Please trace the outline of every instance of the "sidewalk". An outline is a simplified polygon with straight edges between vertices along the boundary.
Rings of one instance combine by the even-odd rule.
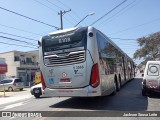
[[[24,88],[24,90],[22,91],[17,91],[9,92],[5,92],[5,98],[4,96],[4,92],[0,92],[0,105],[8,104],[9,103],[13,103],[17,101],[24,100],[32,97],[31,93],[30,92],[30,88]]]

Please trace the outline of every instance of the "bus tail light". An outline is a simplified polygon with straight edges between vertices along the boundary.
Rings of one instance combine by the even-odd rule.
[[[46,87],[44,80],[44,78],[42,72],[40,72],[41,74],[41,78],[42,88],[45,89]]]
[[[97,63],[95,64],[94,64],[92,68],[91,75],[90,85],[94,88],[95,88],[100,84],[99,71],[98,67],[98,63]]]

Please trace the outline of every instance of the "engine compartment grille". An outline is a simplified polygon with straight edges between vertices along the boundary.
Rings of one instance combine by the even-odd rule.
[[[50,66],[63,65],[74,64],[82,62],[86,61],[85,60],[85,51],[80,51],[76,52],[71,52],[67,54],[67,53],[58,54],[58,55],[56,54],[52,55],[44,56],[44,61],[45,65]]]

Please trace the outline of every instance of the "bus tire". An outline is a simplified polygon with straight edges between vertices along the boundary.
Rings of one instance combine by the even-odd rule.
[[[120,89],[120,83],[118,79],[117,80],[117,76],[115,76],[116,87],[116,91],[119,91]]]
[[[116,81],[114,81],[114,90],[111,94],[111,96],[117,95],[116,94],[116,90],[117,92],[116,87],[117,89],[116,85]]]
[[[119,77],[120,89],[122,87],[121,78],[120,74]]]
[[[35,99],[36,98],[40,98],[40,94],[34,94]]]

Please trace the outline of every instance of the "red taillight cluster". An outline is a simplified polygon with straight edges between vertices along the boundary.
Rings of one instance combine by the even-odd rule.
[[[146,80],[145,78],[142,82],[143,87],[151,88],[151,89],[155,89],[158,88],[157,84],[158,85],[158,81],[155,80]],[[146,82],[148,82],[146,83]],[[147,85],[146,84],[147,84]]]
[[[150,81],[149,80],[149,84],[156,85],[158,84],[158,81],[154,80]]]
[[[90,85],[94,88],[96,88],[100,83],[99,72],[98,63],[96,64],[94,64],[92,68],[91,75]]]
[[[42,72],[40,72],[41,74],[41,78],[42,88],[45,89],[46,87],[43,76]]]

